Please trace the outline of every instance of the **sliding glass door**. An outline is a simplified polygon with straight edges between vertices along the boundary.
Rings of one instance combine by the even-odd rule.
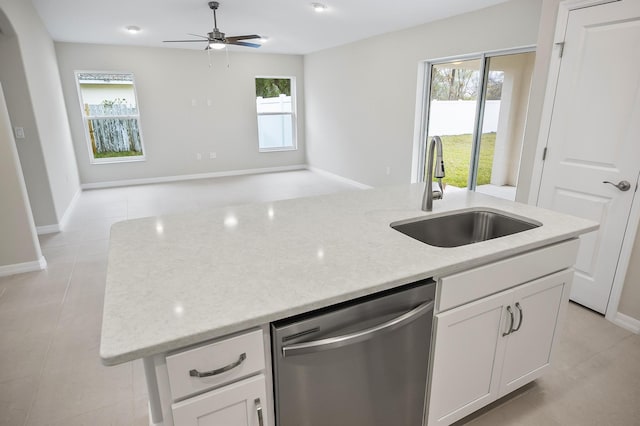
[[[487,54],[443,61],[434,61],[427,64],[427,87],[424,108],[425,123],[420,154],[420,165],[421,181],[426,175],[426,143],[434,136],[440,136],[443,142],[446,176],[444,181],[447,185],[486,193],[508,199],[515,199],[515,194],[534,57],[535,53],[531,51],[519,51]]]
[[[473,141],[472,139],[477,111],[481,69],[481,60],[472,60],[449,62],[431,65],[431,71],[429,101],[428,141],[434,136],[440,136],[446,149],[446,184],[458,187],[467,187],[470,174],[469,163],[472,153]]]

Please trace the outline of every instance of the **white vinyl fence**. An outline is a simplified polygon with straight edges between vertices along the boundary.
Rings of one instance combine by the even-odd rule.
[[[280,95],[279,97],[267,98],[257,97],[256,102],[258,117],[259,147],[264,150],[290,148],[294,147],[293,134],[293,109],[292,100],[290,96]]]
[[[454,135],[469,134],[473,133],[477,101],[462,101],[458,100],[450,101],[445,101],[433,100],[430,105],[429,122],[429,135]],[[498,127],[499,113],[501,100],[493,100],[491,101],[486,101],[482,133],[496,132]]]

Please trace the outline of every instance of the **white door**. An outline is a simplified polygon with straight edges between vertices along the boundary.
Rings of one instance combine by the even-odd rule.
[[[576,266],[576,273],[570,299],[605,314],[640,169],[640,0],[623,0],[618,2],[569,11],[547,144],[548,154],[544,165],[538,200],[539,206],[595,220],[601,224],[599,230],[583,236]],[[621,183],[622,190],[605,182]],[[629,189],[625,190],[625,182],[629,182]]]

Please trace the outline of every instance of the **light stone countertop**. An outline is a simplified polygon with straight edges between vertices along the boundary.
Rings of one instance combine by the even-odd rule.
[[[178,349],[193,344],[429,277],[442,276],[574,237],[598,228],[595,222],[467,191],[445,192],[445,199],[435,201],[432,214],[420,211],[423,183],[345,192],[332,195],[227,207],[169,216],[145,218],[116,223],[111,229],[100,354],[104,365],[113,365]],[[391,228],[389,224],[399,220],[438,214],[471,207],[488,207],[541,222],[543,226],[513,235],[455,248],[441,248],[423,244]]]

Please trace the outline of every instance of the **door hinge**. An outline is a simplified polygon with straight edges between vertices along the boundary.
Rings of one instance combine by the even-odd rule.
[[[554,43],[556,44],[554,45],[559,47],[559,58],[562,58],[564,50],[565,44],[565,42],[560,42],[558,43]]]
[[[542,157],[542,161],[545,161],[546,160],[547,152],[547,147],[545,147],[543,151]]]

